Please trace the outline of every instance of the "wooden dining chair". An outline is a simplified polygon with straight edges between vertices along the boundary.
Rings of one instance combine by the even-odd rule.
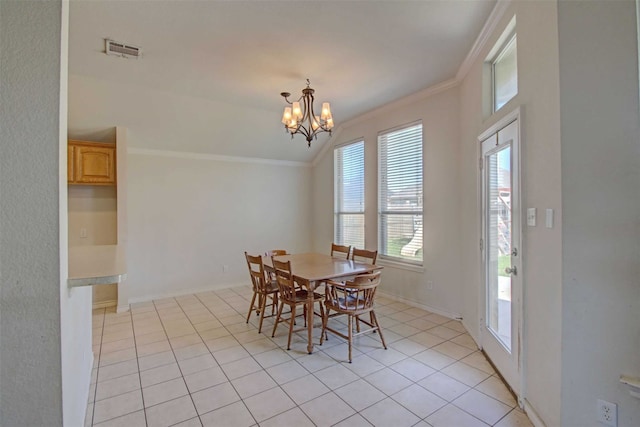
[[[261,333],[266,308],[267,300],[271,298],[271,309],[272,313],[269,317],[273,317],[275,309],[278,304],[278,295],[279,289],[276,282],[270,279],[265,270],[261,255],[253,256],[245,252],[245,254],[253,288],[253,295],[251,301],[249,310],[246,321],[248,323],[252,312],[256,310],[256,315],[260,315],[258,332]]]
[[[380,326],[374,311],[374,302],[376,290],[380,282],[380,270],[373,273],[357,275],[353,280],[342,283],[331,281],[326,281],[325,303],[325,310],[323,320],[323,327],[320,340],[321,345],[327,336],[327,331],[348,340],[348,350],[349,362],[352,363],[352,351],[353,337],[367,333],[377,331],[384,348],[387,349]],[[328,326],[329,319],[342,315],[348,315],[347,335]],[[354,332],[353,319],[368,325],[370,329]],[[363,320],[359,317],[370,312],[370,321]],[[331,311],[336,312],[331,315]]]
[[[351,250],[351,246],[338,245],[334,243],[332,243],[331,252],[331,256],[337,256],[342,257],[346,259],[349,259],[350,252]]]
[[[377,250],[373,251],[368,250],[364,249],[359,249],[354,247],[352,250],[350,259],[354,261],[365,262],[375,265],[376,263],[378,251]],[[356,329],[359,333],[360,329],[359,319],[356,319]],[[373,318],[370,312],[370,322],[373,323]]]
[[[296,308],[301,305],[304,307],[303,312],[306,327],[306,305],[308,296],[308,290],[296,287],[291,268],[291,261],[284,262],[276,260],[272,256],[272,264],[275,271],[277,284],[279,289],[279,305],[277,315],[272,334],[273,338],[279,323],[283,321],[289,323],[287,350],[291,349],[290,348],[292,333],[306,328],[302,328],[294,331],[293,327],[295,323],[296,313]],[[324,319],[324,309],[322,303],[323,299],[323,295],[313,292],[313,301],[319,303],[319,316]],[[289,318],[283,318],[282,315],[284,305],[289,305],[291,314]]]
[[[378,252],[377,250],[373,251],[368,250],[364,249],[358,249],[354,247],[351,252],[351,255],[350,259],[354,261],[366,262],[375,265],[377,257]]]

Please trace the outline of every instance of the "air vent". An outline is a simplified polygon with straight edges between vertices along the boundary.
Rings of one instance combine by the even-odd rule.
[[[142,56],[142,49],[139,47],[119,42],[114,41],[109,39],[105,39],[105,50],[107,55],[114,55],[126,58],[132,58],[137,59]]]

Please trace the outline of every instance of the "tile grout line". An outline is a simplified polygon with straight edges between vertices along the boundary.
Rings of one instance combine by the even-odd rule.
[[[133,334],[134,346],[136,353],[136,363],[137,367],[138,379],[140,386],[140,392],[142,403],[142,408],[146,427],[148,426],[147,415],[145,406],[144,401],[144,397],[141,377],[141,373],[138,353],[138,349],[135,331],[135,325],[133,317],[133,311],[130,305],[129,307],[129,311],[131,323],[131,326]]]
[[[176,362],[175,362],[180,372],[183,383],[187,391],[187,393],[195,411],[199,421],[201,425],[203,424],[198,410],[187,384],[186,383],[185,377],[174,349],[166,329],[165,323],[162,319],[158,311],[158,316],[166,336],[174,358]],[[182,307],[175,298],[172,298],[178,306],[182,312],[187,316]],[[170,400],[168,402],[184,397],[185,396],[180,396]],[[157,307],[154,300],[154,306],[157,312]],[[175,424],[178,424],[186,420],[182,420]],[[160,405],[166,402],[162,402],[157,404]],[[192,323],[186,316],[190,324]],[[199,334],[198,335],[200,339],[202,339]],[[145,408],[145,415],[146,413],[146,406]],[[178,336],[174,338],[179,338]],[[196,418],[194,417],[189,419]],[[168,380],[171,381],[173,380]],[[152,405],[155,406],[157,405]]]

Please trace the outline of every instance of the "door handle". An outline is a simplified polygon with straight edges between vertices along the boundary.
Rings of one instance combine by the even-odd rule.
[[[515,275],[517,275],[517,270],[516,266],[512,266],[514,267],[509,267],[505,268],[505,273]]]

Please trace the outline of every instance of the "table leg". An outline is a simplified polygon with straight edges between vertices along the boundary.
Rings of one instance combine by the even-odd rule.
[[[312,282],[307,282],[307,289],[308,290],[307,297],[307,316],[308,338],[308,344],[307,346],[308,354],[312,354],[314,345],[312,337],[313,333],[314,311],[314,298]]]

